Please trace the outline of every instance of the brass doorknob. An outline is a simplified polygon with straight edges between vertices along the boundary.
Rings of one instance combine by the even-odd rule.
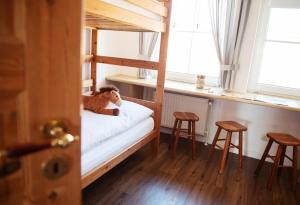
[[[74,136],[68,133],[68,130],[66,124],[61,121],[51,120],[53,121],[50,121],[44,125],[43,130],[45,137],[51,138],[55,138],[51,141],[52,147],[66,147],[73,142],[79,139],[79,137],[78,136]]]
[[[44,135],[47,139],[42,141],[34,142],[29,143],[17,144],[13,146],[2,149],[0,149],[0,179],[20,169],[21,165],[19,158],[40,151],[55,147],[65,148],[75,141],[80,137],[71,135],[68,131],[67,126],[63,122],[59,121],[50,121],[45,124],[42,128]]]
[[[48,121],[45,125],[41,127],[41,129],[43,132],[45,137],[51,138],[55,138],[60,137],[69,131],[65,123],[61,121],[55,120],[50,120],[52,121]]]
[[[26,155],[32,154],[36,152],[55,147],[59,147],[64,148],[68,146],[75,141],[76,141],[80,138],[78,136],[74,136],[69,133],[66,126],[63,122],[59,121],[50,121],[44,125],[42,129],[42,130],[44,134],[47,138],[53,138],[49,140],[49,139],[37,142],[26,143],[14,145],[15,146],[4,148],[5,149],[0,149],[0,159],[3,158],[15,158],[22,157]]]

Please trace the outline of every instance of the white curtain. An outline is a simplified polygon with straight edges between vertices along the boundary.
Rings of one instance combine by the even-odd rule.
[[[248,16],[250,5],[251,0],[209,0],[210,6],[210,12],[212,28],[213,35],[220,64],[220,86],[226,91],[232,90],[234,83],[236,72],[239,67],[239,56],[241,44]]]
[[[156,44],[157,42],[159,33],[157,32],[140,32],[139,35],[139,53],[140,57],[144,60],[151,60],[152,55]],[[140,68],[138,71],[138,77],[141,78],[153,78],[154,76],[154,72],[151,70],[143,68]]]

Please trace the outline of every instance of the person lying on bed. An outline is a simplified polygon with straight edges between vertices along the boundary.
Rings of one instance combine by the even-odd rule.
[[[89,96],[83,96],[83,101],[84,109],[89,110],[96,113],[101,114],[118,116],[119,114],[119,108],[111,109],[106,108],[110,102],[118,106],[121,106],[122,102],[122,100],[119,93],[119,89],[114,86],[106,86],[100,88],[99,92],[94,92],[93,95]]]

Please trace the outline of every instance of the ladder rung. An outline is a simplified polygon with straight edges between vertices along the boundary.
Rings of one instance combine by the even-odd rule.
[[[276,157],[276,156],[267,155],[267,158],[269,158],[273,160],[274,162]],[[293,162],[293,159],[286,155],[283,156],[288,159],[292,162]]]
[[[157,62],[152,61],[140,60],[130,59],[113,57],[105,56],[94,56],[94,58],[95,62],[100,63],[116,65],[122,66],[126,66],[138,68],[143,68],[155,70],[158,70],[159,66],[159,63]]]

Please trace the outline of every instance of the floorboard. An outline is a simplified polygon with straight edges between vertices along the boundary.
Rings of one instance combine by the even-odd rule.
[[[211,162],[207,164],[206,159],[208,147],[200,143],[197,146],[197,156],[195,160],[191,160],[191,147],[186,140],[181,140],[174,158],[168,150],[167,136],[163,134],[159,155],[153,158],[150,144],[137,152],[83,190],[83,205],[112,205],[116,204],[133,205],[165,205],[198,204],[243,205],[243,204],[266,205],[276,204],[300,205],[300,188],[298,183],[297,192],[292,192],[290,186],[290,178],[288,170],[283,170],[282,176],[275,181],[272,191],[268,191],[266,188],[267,177],[271,167],[271,163],[266,163],[258,177],[254,177],[254,173],[258,160],[246,157],[244,157],[244,168],[240,171],[238,168],[238,162],[237,155],[230,153],[224,175],[218,175],[218,164],[221,152],[216,151]]]

